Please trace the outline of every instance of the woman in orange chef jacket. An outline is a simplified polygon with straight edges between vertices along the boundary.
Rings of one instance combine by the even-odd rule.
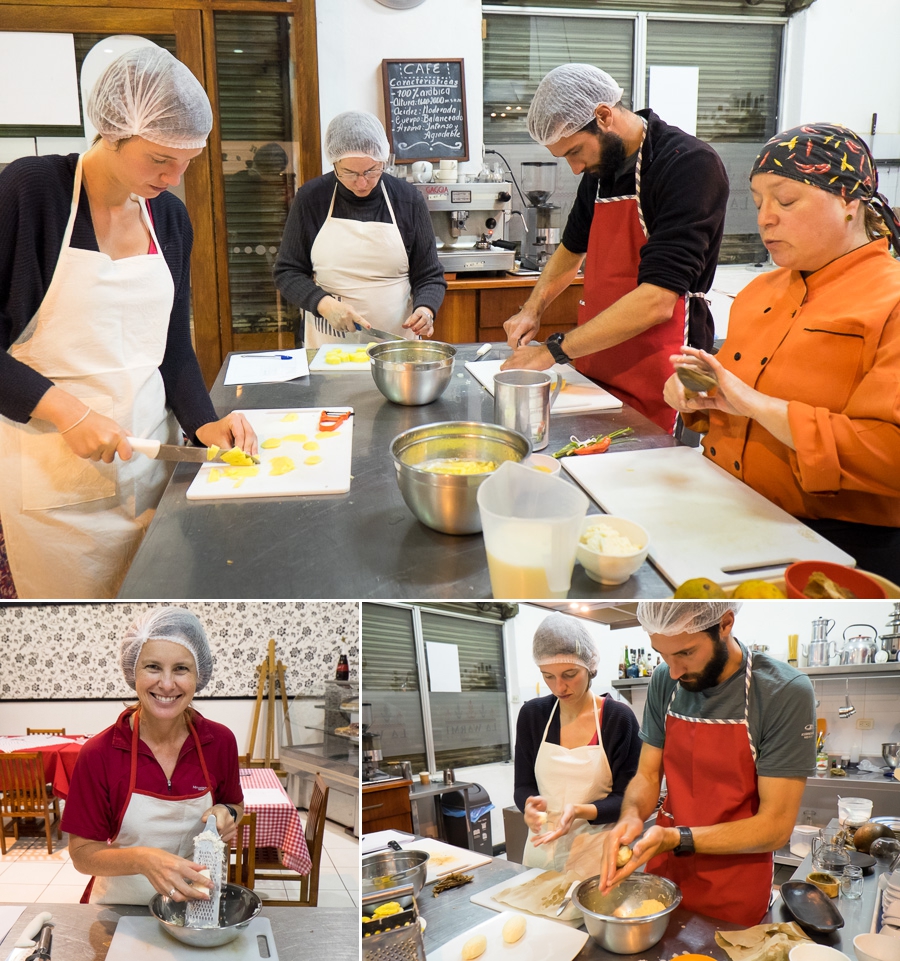
[[[205,91],[186,66],[154,44],[127,52],[110,63],[89,94],[86,111],[100,136],[83,155],[26,157],[11,163],[0,175],[0,477],[0,512],[13,578],[19,597],[114,597],[168,481],[172,466],[141,456],[133,457],[128,435],[178,444],[182,430],[200,444],[256,451],[256,435],[240,413],[217,419],[190,339],[190,259],[193,235],[185,207],[167,188],[177,186],[190,161],[201,154],[213,121]]]
[[[243,808],[236,740],[229,728],[206,719],[190,706],[195,692],[204,689],[212,674],[212,658],[204,628],[195,616],[183,608],[163,607],[144,612],[128,628],[121,643],[120,664],[127,683],[137,692],[139,705],[125,710],[114,725],[86,742],[78,758],[62,820],[62,829],[70,834],[69,851],[76,870],[92,876],[81,902],[146,905],[157,891],[179,901],[208,896],[209,883],[200,873],[202,866],[192,861],[193,838],[203,830],[206,817],[215,815],[219,832],[226,844],[235,836]]]
[[[900,250],[900,226],[886,199],[878,191],[877,170],[866,143],[849,128],[817,122],[780,133],[765,145],[752,167],[751,184],[761,237],[779,269],[759,276],[738,295],[732,307],[727,337],[717,356],[689,348],[671,359],[677,365],[715,373],[719,386],[714,392],[689,395],[674,374],[665,385],[665,400],[682,413],[687,426],[704,433],[704,455],[855,557],[860,567],[900,582],[900,270],[888,247]]]

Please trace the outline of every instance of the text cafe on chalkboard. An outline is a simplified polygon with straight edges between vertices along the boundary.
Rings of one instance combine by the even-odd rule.
[[[469,160],[466,117],[463,59],[445,60],[382,60],[382,66],[387,133],[397,162],[446,159]]]

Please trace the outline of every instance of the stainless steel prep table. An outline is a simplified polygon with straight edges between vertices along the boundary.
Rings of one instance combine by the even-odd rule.
[[[493,398],[464,367],[479,345],[459,345],[452,378],[443,396],[432,404],[414,407],[395,405],[381,395],[368,372],[318,372],[285,384],[223,386],[227,358],[210,393],[220,416],[240,408],[353,406],[354,410],[352,484],[349,494],[188,502],[185,495],[198,466],[179,463],[119,593],[120,598],[202,599],[207,598],[435,598],[482,599],[492,596],[482,535],[455,536],[438,533],[422,525],[406,507],[396,481],[388,446],[396,435],[409,428],[439,421],[460,420],[492,422]],[[627,405],[620,411],[563,415],[552,418],[548,451],[558,450],[574,434],[582,438],[631,425],[636,433],[621,442],[621,450],[674,446],[676,441]],[[576,563],[570,596],[613,598],[670,596],[671,588],[648,562],[631,579],[615,588],[594,583]]]
[[[326,957],[331,961],[359,961],[358,911],[354,908],[300,908],[264,906],[261,915],[270,920],[279,961],[298,961],[312,957]],[[118,918],[127,915],[149,916],[148,909],[138,906],[88,904],[29,904],[0,946],[0,956],[6,957],[26,924],[40,911],[49,911],[53,917],[52,956],[57,961],[102,961],[106,958]],[[217,951],[209,949],[211,958]]]

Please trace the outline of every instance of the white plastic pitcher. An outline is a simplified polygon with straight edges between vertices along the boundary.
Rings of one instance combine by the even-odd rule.
[[[512,461],[506,461],[479,487],[477,497],[494,598],[565,598],[569,591],[576,550],[589,502],[587,497],[572,484],[558,477],[544,474]]]

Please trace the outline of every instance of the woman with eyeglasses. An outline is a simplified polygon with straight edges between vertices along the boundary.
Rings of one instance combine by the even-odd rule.
[[[275,285],[285,298],[305,310],[304,345],[310,347],[343,342],[365,342],[359,327],[377,327],[407,339],[433,336],[435,316],[443,300],[446,285],[426,204],[414,187],[394,177],[382,177],[390,148],[381,122],[371,113],[351,111],[339,114],[329,123],[325,137],[325,152],[334,170],[303,185],[294,197],[274,270]]]

